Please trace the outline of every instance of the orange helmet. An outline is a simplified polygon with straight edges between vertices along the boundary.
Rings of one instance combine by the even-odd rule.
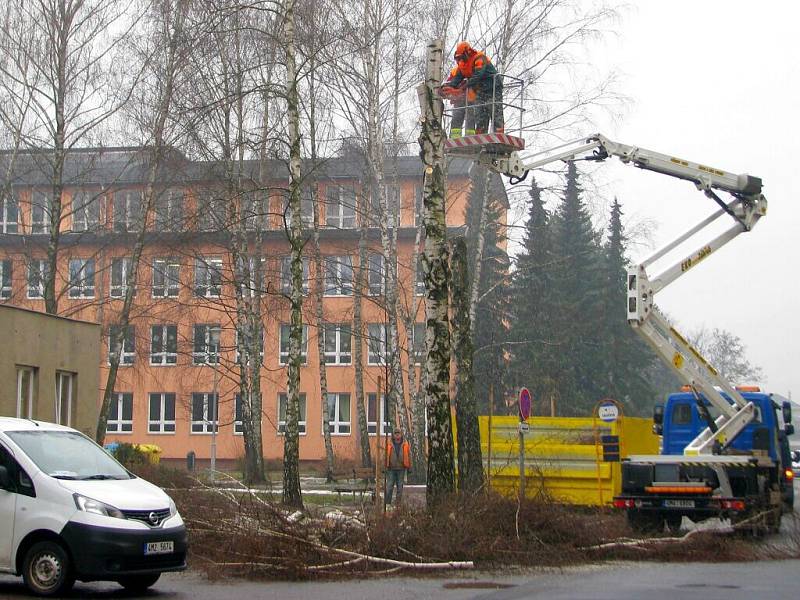
[[[462,41],[457,44],[454,55],[454,59],[457,61],[460,59],[465,59],[475,51],[467,41]]]

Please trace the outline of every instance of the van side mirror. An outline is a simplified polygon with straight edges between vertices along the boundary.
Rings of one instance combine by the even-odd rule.
[[[788,424],[792,422],[792,409],[790,401],[784,401],[782,404],[782,415],[784,423]]]
[[[793,424],[789,424],[785,425],[785,435],[788,436],[793,435],[795,432],[795,428]]]
[[[10,490],[12,486],[11,478],[6,467],[7,466],[0,465],[0,489]]]
[[[653,420],[655,424],[659,426],[663,424],[664,412],[664,404],[656,404],[654,407],[653,416]]]

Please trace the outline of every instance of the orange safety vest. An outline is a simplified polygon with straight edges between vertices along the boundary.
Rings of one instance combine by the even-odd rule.
[[[410,450],[410,446],[408,440],[403,440],[402,445],[402,464],[404,469],[411,469]],[[391,457],[394,447],[392,439],[390,438],[386,446],[385,468],[389,468]]]

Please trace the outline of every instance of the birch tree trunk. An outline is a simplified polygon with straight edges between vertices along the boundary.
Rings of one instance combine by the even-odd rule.
[[[426,240],[422,263],[425,283],[426,329],[425,391],[428,420],[428,441],[429,449],[427,491],[428,506],[434,505],[455,491],[454,456],[450,408],[449,383],[451,351],[448,310],[449,298],[449,260],[446,240],[445,197],[444,133],[441,122],[443,106],[435,91],[441,83],[442,41],[436,40],[428,45],[426,59],[426,81],[418,88],[423,118],[419,142],[425,170],[424,199],[424,217]]]
[[[360,223],[358,246],[358,253],[359,257],[354,290],[353,333],[355,377],[355,390],[360,450],[362,467],[372,467],[372,461],[365,404],[364,381],[364,358],[363,354],[364,332],[364,326],[362,316],[362,303],[367,255],[367,244],[368,222],[366,213],[362,207],[365,203],[363,191],[359,196],[358,203],[361,208],[357,212]],[[380,392],[377,393],[376,409],[380,407]],[[378,422],[378,427],[382,426]]]
[[[301,175],[301,160],[299,98],[297,83],[294,12],[295,0],[288,0],[284,19],[284,37],[286,60],[286,96],[290,153],[289,160],[289,211],[291,222],[289,229],[289,241],[291,249],[291,290],[290,295],[291,317],[289,345],[286,420],[286,429],[284,439],[283,503],[292,507],[302,508],[303,504],[299,477],[299,454],[300,372],[303,325],[302,320],[302,237],[300,195]]]
[[[451,261],[452,267],[452,287],[453,315],[452,320],[453,342],[457,373],[456,378],[456,402],[455,413],[457,429],[458,486],[460,492],[477,492],[483,485],[483,468],[480,441],[480,435],[475,394],[473,368],[473,347],[467,298],[468,278],[467,244],[464,238],[460,237],[454,242]]]

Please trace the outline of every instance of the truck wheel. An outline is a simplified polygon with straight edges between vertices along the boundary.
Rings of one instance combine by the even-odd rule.
[[[627,513],[627,520],[630,527],[636,532],[642,534],[648,534],[659,533],[663,530],[664,524],[664,519],[659,513],[651,512],[641,512],[637,510],[629,510]]]
[[[26,553],[23,564],[23,578],[26,585],[34,594],[41,596],[54,596],[66,592],[71,588],[75,581],[69,557],[63,547],[55,542],[45,541],[34,544]]]
[[[127,590],[141,593],[156,583],[160,577],[161,573],[157,573],[153,574],[149,574],[133,575],[122,577],[117,580],[119,584],[123,586]]]

